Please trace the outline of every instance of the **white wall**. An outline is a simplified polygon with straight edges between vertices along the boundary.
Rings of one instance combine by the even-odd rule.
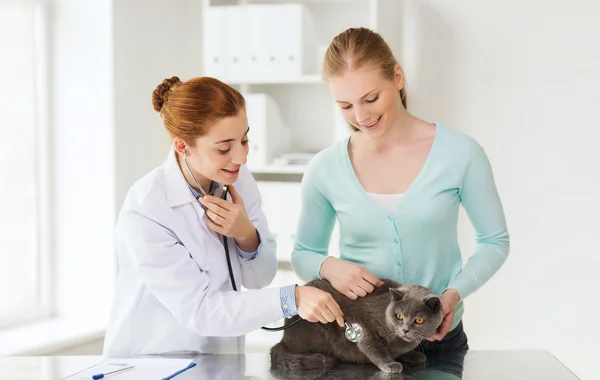
[[[112,69],[111,4],[110,0],[94,1],[56,0],[50,10],[51,24],[50,116],[53,133],[52,155],[55,171],[51,176],[54,187],[50,191],[54,201],[52,205],[55,217],[51,227],[51,235],[54,239],[52,249],[55,269],[55,316],[73,319],[79,324],[91,323],[91,319],[104,320],[107,316],[107,309],[112,295],[113,255],[112,233],[114,222],[114,177]]]
[[[597,379],[595,362],[600,346],[597,310],[600,260],[600,170],[599,127],[595,111],[600,103],[600,51],[598,47],[600,4],[592,0],[548,1],[479,1],[405,0],[403,64],[408,83],[409,107],[418,116],[443,123],[473,136],[484,146],[491,160],[508,220],[511,237],[511,254],[505,266],[484,288],[466,300],[465,326],[473,349],[516,348],[547,348],[583,379]],[[460,226],[461,244],[467,259],[473,248],[473,231],[463,213]]]
[[[114,0],[114,63],[116,170],[116,206],[119,210],[123,200],[133,182],[164,161],[167,157],[170,141],[158,113],[153,110],[151,102],[152,93],[156,87],[164,78],[178,76],[182,81],[201,75],[202,53],[201,36],[201,18],[202,2],[198,0],[179,0],[174,2],[166,0],[140,0],[122,1]]]
[[[133,182],[165,159],[169,141],[157,113],[151,107],[151,93],[164,77],[178,75],[183,80],[200,74],[200,1],[187,0],[174,3],[167,0],[141,1],[95,0],[54,0],[50,9],[50,121],[52,129],[53,188],[49,190],[54,216],[52,223],[52,264],[55,269],[53,293],[54,316],[78,326],[73,330],[88,332],[93,339],[105,327],[110,310],[117,267],[113,239],[114,224],[125,194]]]

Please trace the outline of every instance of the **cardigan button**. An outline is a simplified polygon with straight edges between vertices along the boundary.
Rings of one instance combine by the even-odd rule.
[[[398,244],[399,242],[399,240],[398,239],[394,239],[394,243]]]

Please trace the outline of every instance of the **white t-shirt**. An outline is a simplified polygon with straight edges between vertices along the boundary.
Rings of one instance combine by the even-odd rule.
[[[395,194],[385,194],[367,193],[377,202],[391,215],[394,211],[398,203],[404,194],[405,193]]]

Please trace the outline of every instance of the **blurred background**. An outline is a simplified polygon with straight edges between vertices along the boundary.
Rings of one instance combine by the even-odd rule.
[[[511,254],[503,269],[484,287],[465,301],[465,327],[472,349],[547,349],[583,379],[598,379],[594,359],[600,351],[598,321],[600,250],[600,135],[597,111],[600,100],[600,3],[592,0],[467,1],[421,0],[266,0],[0,0],[0,108],[2,137],[0,151],[0,355],[76,355],[100,354],[117,271],[113,240],[114,221],[126,193],[133,182],[166,159],[170,141],[150,101],[153,89],[166,77],[214,76],[238,88],[247,97],[251,145],[248,165],[260,185],[270,226],[278,241],[279,271],[273,286],[298,282],[289,263],[299,209],[299,182],[311,156],[349,133],[318,70],[330,39],[348,27],[364,26],[379,31],[390,45],[406,74],[409,111],[420,118],[444,124],[476,138],[490,157],[511,232]],[[248,335],[247,351],[266,351],[281,335],[258,332]],[[465,262],[474,248],[473,231],[463,212],[458,229]],[[339,255],[335,231],[330,254]]]

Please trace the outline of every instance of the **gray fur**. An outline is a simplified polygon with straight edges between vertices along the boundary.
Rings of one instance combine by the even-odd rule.
[[[361,297],[353,301],[337,291],[326,280],[316,280],[305,284],[329,292],[340,306],[345,316],[345,322],[358,324],[362,327],[364,336],[358,343],[353,343],[345,339],[344,330],[336,322],[325,324],[308,322],[303,320],[285,331],[282,340],[271,349],[271,368],[277,370],[299,371],[333,367],[336,361],[347,363],[372,363],[386,373],[402,373],[403,366],[397,359],[410,363],[417,363],[425,359],[422,354],[414,350],[422,340],[434,335],[443,318],[440,298],[426,288],[416,285],[402,285],[391,280],[382,279],[385,284],[366,297]],[[424,322],[421,326],[414,322],[416,318],[423,318]],[[403,315],[402,321],[395,318],[398,313]]]

